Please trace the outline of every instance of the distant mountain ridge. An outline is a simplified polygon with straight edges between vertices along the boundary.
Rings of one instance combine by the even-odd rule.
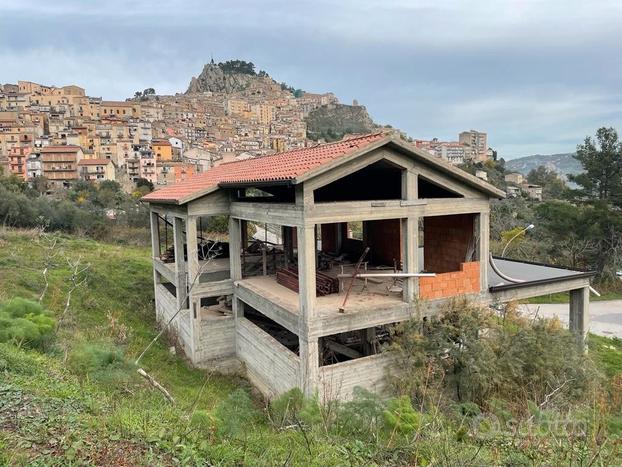
[[[574,157],[575,153],[560,153],[562,154],[540,155],[540,154],[522,157],[506,161],[505,166],[507,170],[518,172],[526,175],[529,171],[542,165],[549,169],[554,171],[564,178],[569,174],[577,174],[583,171],[581,164]]]

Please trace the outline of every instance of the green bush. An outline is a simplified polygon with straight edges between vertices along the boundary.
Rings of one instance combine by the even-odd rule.
[[[390,430],[394,430],[401,433],[408,434],[412,433],[418,430],[422,426],[423,415],[413,408],[410,398],[407,396],[402,396],[398,398],[390,400],[387,405],[387,408],[384,412],[384,419],[387,426]]]
[[[528,401],[542,402],[555,389],[554,403],[560,406],[581,400],[601,379],[593,363],[584,353],[573,334],[561,328],[557,322],[543,319],[530,323],[511,311],[500,317],[489,309],[463,301],[455,301],[442,310],[438,317],[426,322],[413,321],[399,328],[392,348],[397,357],[399,370],[391,377],[398,394],[406,394],[425,407],[442,401],[449,402],[453,399],[459,402],[472,401],[483,407],[496,398],[513,403],[513,410],[527,411]]]
[[[280,428],[299,422],[301,412],[304,402],[304,396],[302,392],[299,388],[294,388],[271,401],[268,413],[271,421],[274,426]]]
[[[70,352],[68,358],[68,367],[74,373],[86,379],[111,388],[124,386],[131,382],[135,377],[134,366],[126,360],[122,352],[118,349],[112,346],[106,344],[92,343],[83,343],[73,348]]]
[[[262,419],[261,415],[253,404],[252,400],[246,391],[242,389],[237,389],[218,405],[215,410],[215,415],[218,421],[217,428],[218,435],[222,437],[242,438]]]
[[[48,344],[53,335],[55,325],[55,321],[50,312],[44,309],[41,304],[25,299],[19,297],[3,302],[0,306],[0,342],[7,342],[19,346],[25,346],[33,348],[42,349]]]

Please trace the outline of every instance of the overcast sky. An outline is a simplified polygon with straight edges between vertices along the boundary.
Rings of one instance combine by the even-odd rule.
[[[459,131],[471,128],[489,132],[489,143],[507,158],[538,153],[570,152],[586,136],[605,124],[622,131],[622,1],[569,0],[533,1],[355,0],[323,1],[270,0],[218,1],[182,0],[99,0],[0,0],[0,82],[16,82],[19,78],[54,85],[75,84],[85,87],[89,95],[121,100],[146,87],[154,87],[159,94],[183,92],[212,55],[216,61],[238,58],[251,61],[278,80],[312,92],[333,91],[343,103],[358,99],[378,123],[394,125],[416,138],[456,139]]]

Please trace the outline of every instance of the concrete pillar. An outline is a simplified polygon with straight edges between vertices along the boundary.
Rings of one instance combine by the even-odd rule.
[[[403,255],[402,260],[404,272],[419,272],[418,267],[418,217],[414,216],[402,220]],[[418,174],[411,169],[402,171],[402,199],[406,201],[410,201],[418,199]],[[417,278],[405,278],[403,282],[403,300],[409,303],[413,303],[418,293],[418,282]]]
[[[488,273],[489,251],[489,240],[490,232],[489,230],[490,216],[489,212],[482,212],[476,216],[476,221],[477,237],[478,242],[476,250],[478,254],[477,258],[480,263],[480,291],[484,292],[488,290]]]
[[[186,239],[188,259],[187,258],[188,281],[188,286],[191,287],[198,282],[199,267],[198,254],[197,216],[188,216],[186,223]]]
[[[589,329],[589,287],[584,287],[579,289],[571,290],[569,294],[569,328],[577,337],[579,344],[587,350],[587,336]]]
[[[152,255],[152,260],[159,259],[159,248],[160,238],[158,226],[158,215],[156,212],[150,211],[150,227],[151,233]],[[157,295],[157,289],[158,285],[161,281],[160,275],[156,269],[155,264],[153,264],[153,275],[154,297],[156,301],[156,320],[159,320],[158,312]]]
[[[184,259],[184,246],[183,219],[178,217],[174,217],[173,225],[174,243],[175,258],[176,288],[176,295],[178,308],[186,308],[187,289],[186,272],[186,267]]]
[[[315,230],[314,226],[297,227],[298,266],[299,284],[299,322],[305,330],[308,323],[314,315],[314,311],[316,298],[316,282],[315,235]]]
[[[309,326],[315,315],[316,292],[315,227],[311,226],[297,227],[298,265],[299,287],[299,329],[300,383],[300,387],[306,395],[313,395],[318,385],[319,369],[318,338],[313,339],[309,338]]]
[[[200,331],[200,310],[201,306],[200,301],[192,296],[192,290],[199,282],[200,268],[198,258],[197,216],[187,216],[186,223],[187,267],[188,274],[187,277],[187,285],[189,289],[190,298],[188,302],[190,310],[190,337],[192,344],[190,351],[190,358],[195,363],[195,350],[199,347]]]
[[[240,220],[230,216],[229,219],[229,244],[230,266],[230,278],[234,281],[242,279],[241,251],[242,247],[242,224]],[[239,302],[234,293],[232,300],[232,308],[235,324],[235,328],[234,339],[236,339],[236,344],[235,346],[237,354],[237,334],[239,318],[243,315],[243,304]]]
[[[159,218],[157,213],[151,210],[150,215],[151,241],[152,247],[152,258],[159,258],[160,240],[160,236],[158,226],[158,220]]]
[[[319,388],[319,355],[318,338],[308,339],[305,336],[299,336],[299,357],[300,361],[299,386],[305,396],[313,396]]]
[[[229,241],[230,263],[230,278],[235,281],[242,278],[241,261],[241,220],[231,217],[229,219]]]
[[[404,272],[413,273],[419,272],[418,269],[418,217],[410,217],[402,220],[402,233],[404,250],[402,259]],[[413,303],[418,293],[418,282],[417,278],[404,278],[403,283],[403,298],[405,302]]]

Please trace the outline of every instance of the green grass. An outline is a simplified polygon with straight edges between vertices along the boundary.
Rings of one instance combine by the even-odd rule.
[[[590,333],[588,343],[589,351],[593,358],[600,363],[601,366],[608,377],[613,377],[622,374],[622,339],[616,338],[608,338],[591,334]]]
[[[180,356],[170,354],[168,342],[159,341],[142,360],[141,366],[170,391],[177,403],[173,406],[132,370],[118,379],[112,373],[107,380],[76,372],[71,365],[73,352],[82,352],[85,344],[113,346],[131,363],[157,332],[154,320],[152,274],[149,250],[145,247],[99,243],[92,240],[63,236],[59,245],[68,257],[90,264],[87,284],[75,292],[68,314],[61,323],[56,345],[44,353],[0,343],[0,465],[203,465],[207,462],[213,465],[434,465],[514,465],[518,462],[553,463],[561,454],[553,448],[554,439],[546,440],[547,450],[541,449],[540,440],[527,446],[516,442],[513,433],[498,434],[496,438],[466,433],[461,419],[436,418],[424,426],[421,433],[410,439],[388,432],[380,432],[376,440],[326,431],[321,424],[300,430],[295,426],[274,427],[267,417],[264,402],[245,379],[194,369]],[[37,300],[44,284],[41,272],[44,253],[33,232],[0,230],[0,302],[17,296]],[[219,423],[202,431],[190,425],[190,417],[195,409],[208,414],[207,420],[224,410],[238,388],[248,392],[258,416],[242,423],[237,435],[224,435],[218,432]],[[59,255],[50,274],[50,288],[43,304],[58,316],[63,309],[68,287],[69,265]],[[622,345],[621,341],[591,336],[590,349],[610,377],[622,372]],[[564,447],[564,459],[576,459],[573,449]],[[228,420],[229,424],[237,422],[234,414]]]

